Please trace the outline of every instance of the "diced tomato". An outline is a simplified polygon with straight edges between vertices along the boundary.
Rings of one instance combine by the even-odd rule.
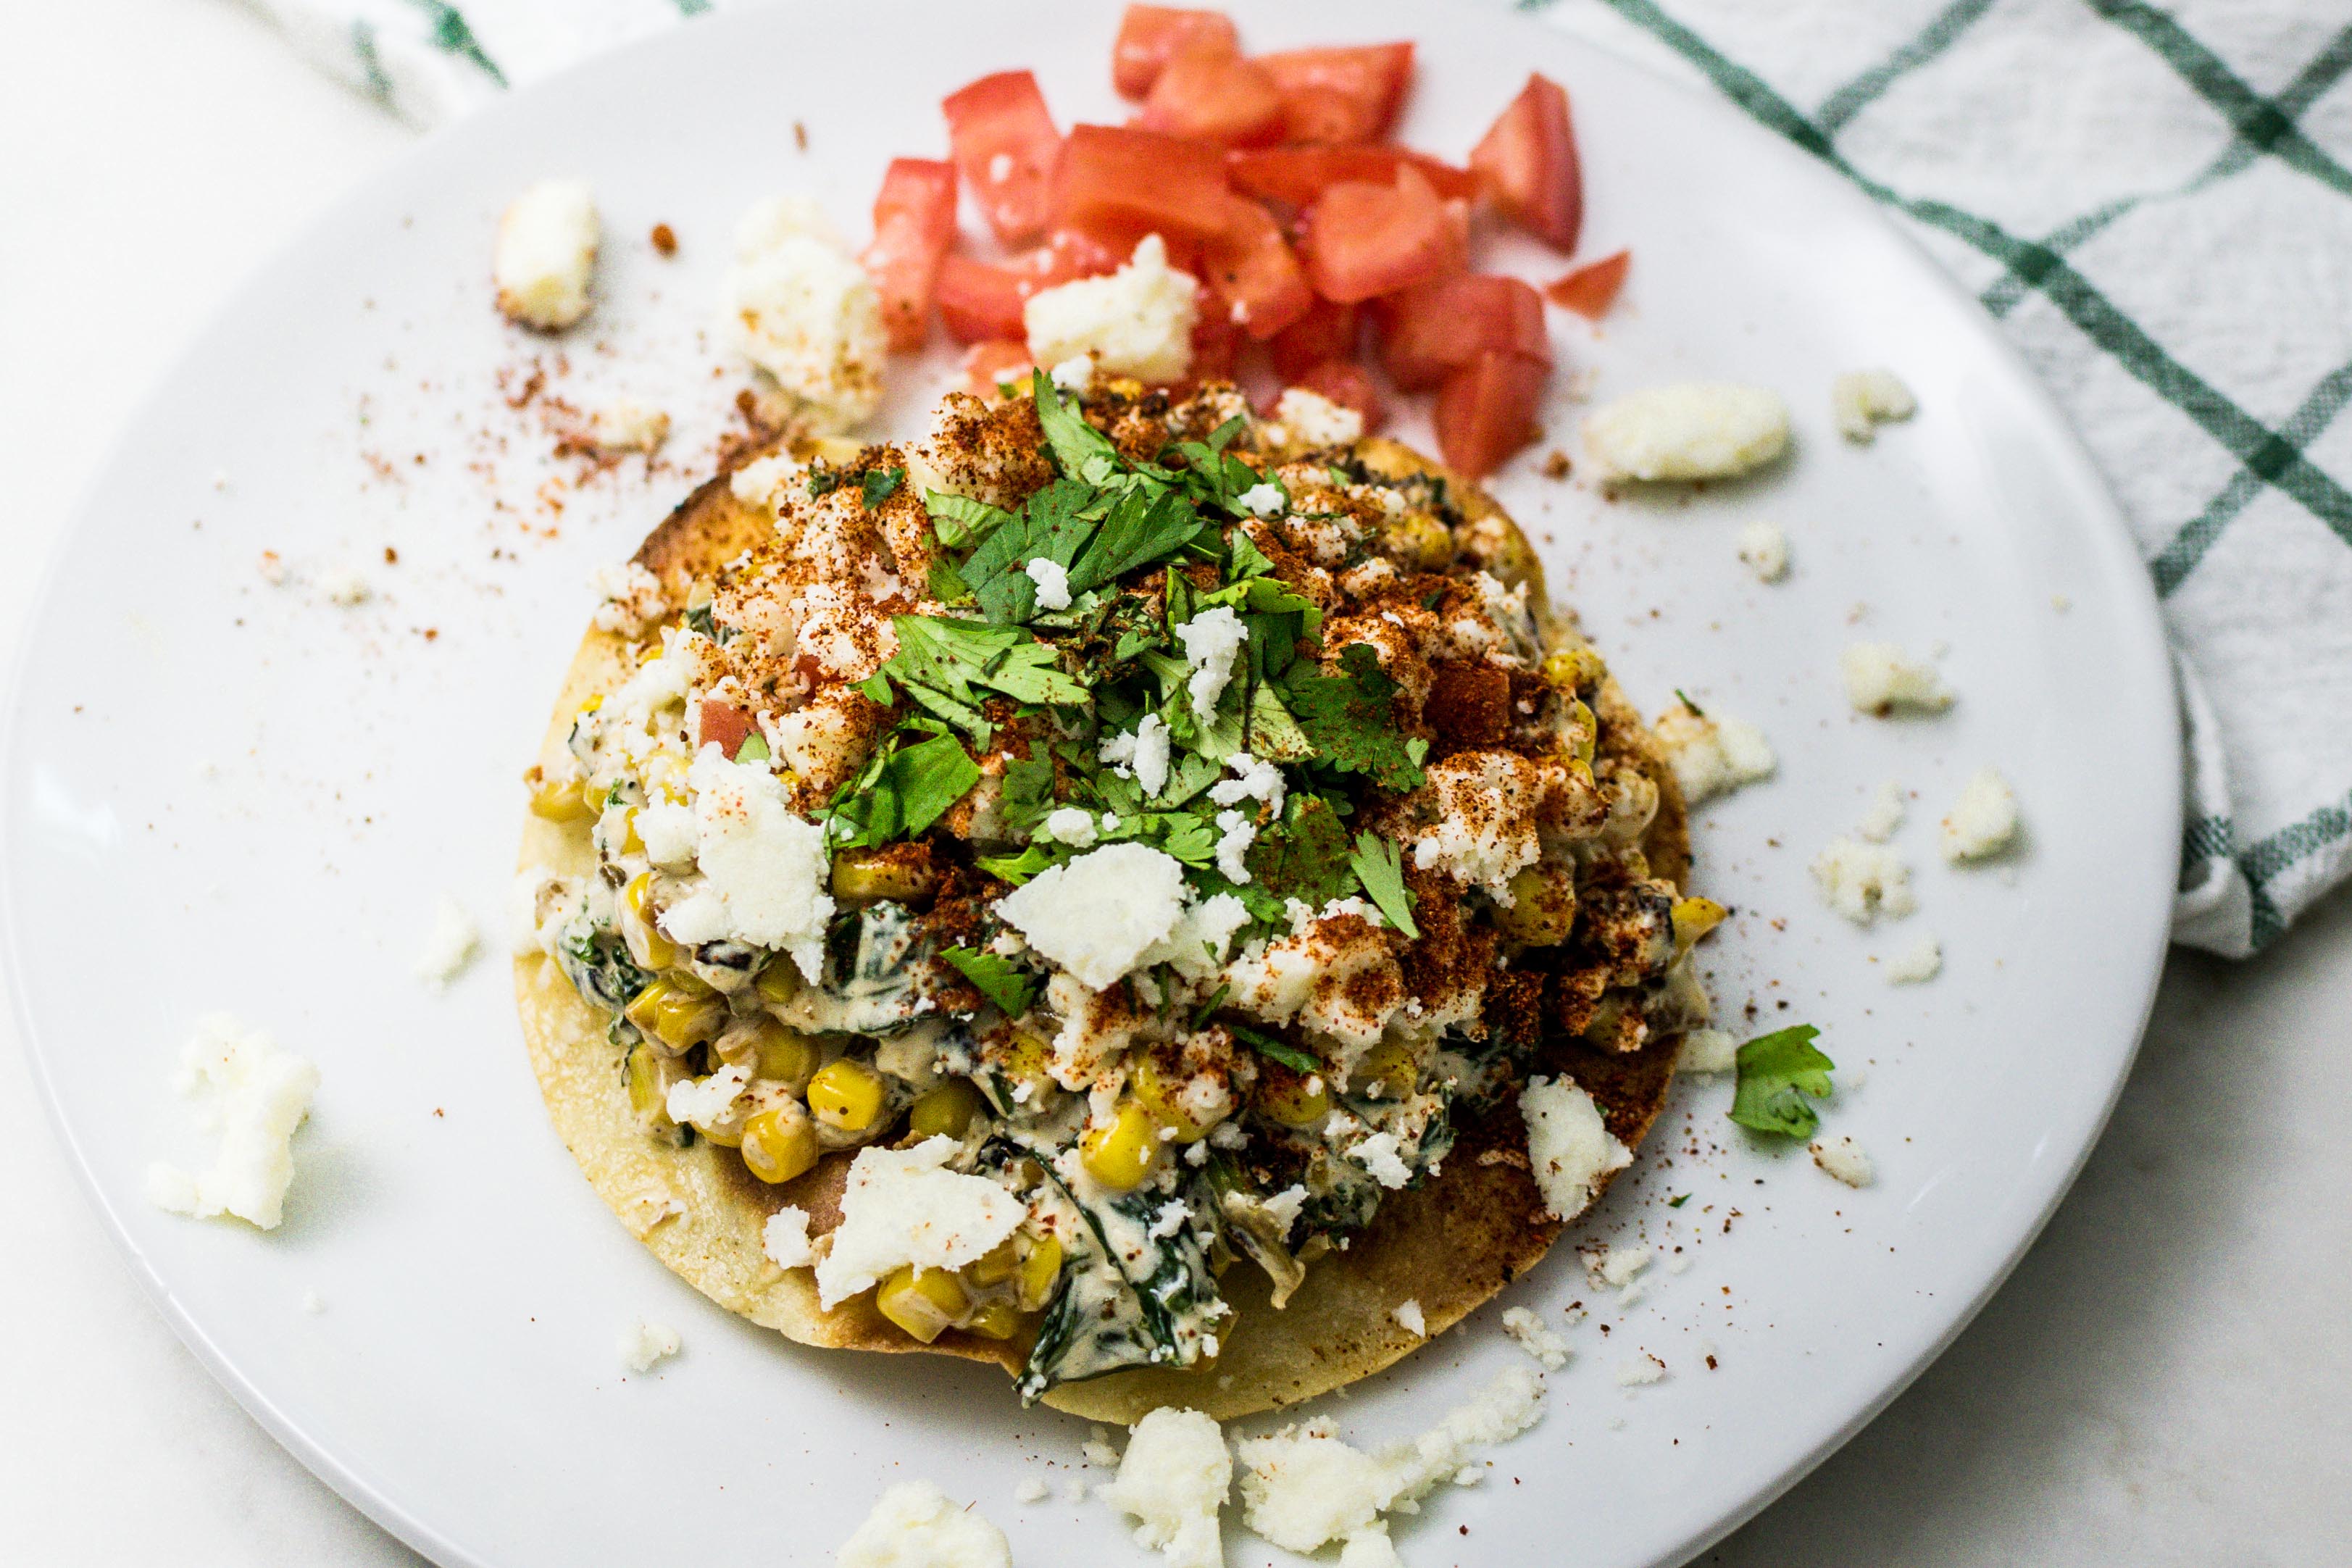
[[[1113,50],[1113,81],[1118,91],[1129,98],[1141,99],[1151,91],[1165,65],[1187,47],[1200,42],[1219,45],[1229,54],[1239,53],[1238,33],[1232,20],[1220,12],[1130,4],[1125,10]]]
[[[698,745],[719,744],[725,755],[731,760],[752,731],[754,721],[749,712],[730,703],[706,699],[699,703]]]
[[[953,237],[956,214],[956,173],[951,163],[901,157],[891,162],[873,208],[874,237],[860,259],[880,295],[891,348],[898,352],[919,351],[928,337],[932,298],[940,265]]]
[[[1459,238],[1427,179],[1411,165],[1402,165],[1390,186],[1346,181],[1330,186],[1306,216],[1300,249],[1310,282],[1324,298],[1341,302],[1367,300],[1442,276],[1461,259]]]
[[[1630,252],[1623,250],[1575,269],[1546,287],[1544,293],[1551,300],[1591,320],[1597,320],[1608,311],[1622,286],[1630,267]]]
[[[941,107],[948,122],[952,160],[971,188],[996,237],[1008,244],[1024,242],[1043,233],[1051,214],[1054,181],[1062,143],[1033,73],[1024,70],[999,73],[981,79],[943,100]]]
[[[1533,287],[1517,278],[1467,274],[1440,279],[1402,292],[1384,307],[1383,364],[1399,388],[1413,392],[1434,387],[1485,351],[1516,353],[1549,365],[1552,359],[1541,297]]]
[[[1316,365],[1333,360],[1352,358],[1357,351],[1359,310],[1355,304],[1339,304],[1318,299],[1297,321],[1275,335],[1268,343],[1273,366],[1279,375],[1295,383]]]
[[[1421,171],[1442,199],[1464,198],[1475,195],[1477,181],[1469,172],[1403,148],[1385,144],[1335,147],[1309,146],[1234,151],[1227,155],[1228,174],[1234,187],[1251,195],[1303,207],[1310,205],[1332,184],[1343,181],[1392,184],[1398,165],[1408,163]]]
[[[1023,277],[1009,267],[996,266],[951,253],[943,258],[937,277],[936,294],[940,315],[950,334],[960,342],[973,343],[990,340],[1026,340],[1023,307],[1028,291]]]
[[[975,395],[993,402],[998,396],[1001,379],[1013,373],[1020,373],[1020,379],[1026,382],[1026,372],[1034,363],[1024,341],[990,340],[974,343],[967,352],[962,363],[967,388]]]
[[[1264,340],[1290,326],[1316,304],[1315,296],[1279,226],[1261,205],[1244,196],[1227,197],[1228,222],[1223,232],[1203,245],[1204,281],[1238,310],[1237,323],[1252,339]]]
[[[1361,365],[1351,360],[1332,359],[1314,367],[1291,380],[1291,384],[1317,393],[1327,399],[1356,409],[1362,416],[1366,433],[1376,431],[1385,420],[1385,405],[1373,378]]]
[[[1573,251],[1580,226],[1582,201],[1580,173],[1566,92],[1556,82],[1535,73],[1475,148],[1468,162],[1484,187],[1505,216],[1562,252]]]
[[[1549,364],[1523,355],[1488,350],[1448,376],[1434,409],[1434,424],[1440,452],[1447,463],[1473,479],[1484,478],[1536,437],[1535,413],[1549,374]]]
[[[1257,147],[1279,140],[1285,129],[1283,98],[1264,68],[1241,58],[1228,46],[1198,42],[1171,59],[1153,85],[1138,122],[1142,128],[1234,147]]]
[[[1078,124],[1069,135],[1061,169],[1059,215],[1066,225],[1099,234],[1125,229],[1199,237],[1218,234],[1224,224],[1226,188],[1222,151],[1208,143],[1138,129]]]
[[[1412,72],[1413,45],[1404,42],[1382,45],[1301,49],[1260,57],[1258,62],[1269,74],[1284,97],[1286,141],[1331,146],[1371,141],[1384,135],[1394,121]]]
[[[1034,276],[1034,288],[1048,288],[1081,278],[1100,275],[1116,270],[1133,253],[1131,242],[1122,247],[1083,230],[1058,226],[1050,234],[1045,244],[1015,263],[1019,271]]]
[[[1192,336],[1192,360],[1187,380],[1193,382],[1233,379],[1245,339],[1242,326],[1232,318],[1232,302],[1221,296],[1213,286],[1204,285],[1200,291],[1195,325]]]

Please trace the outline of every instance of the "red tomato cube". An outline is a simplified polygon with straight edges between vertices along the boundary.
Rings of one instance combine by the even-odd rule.
[[[988,402],[998,399],[1000,384],[1009,379],[1026,384],[1034,361],[1024,341],[990,340],[975,342],[967,352],[962,366],[968,391]]]
[[[1302,207],[1310,206],[1331,184],[1344,181],[1384,184],[1393,184],[1397,167],[1408,163],[1419,170],[1443,199],[1468,198],[1476,193],[1476,179],[1467,171],[1406,149],[1386,144],[1335,147],[1305,146],[1236,151],[1227,155],[1227,172],[1234,187],[1250,195]]]
[[[1434,387],[1486,351],[1513,353],[1549,365],[1552,358],[1541,297],[1532,286],[1517,278],[1465,274],[1427,283],[1403,292],[1384,307],[1383,364],[1399,388],[1414,392]]]
[[[1260,204],[1242,196],[1227,197],[1227,227],[1204,244],[1202,251],[1203,281],[1234,309],[1233,320],[1249,337],[1261,341],[1275,335],[1303,317],[1316,303],[1315,296],[1279,226]]]
[[[954,164],[972,188],[990,226],[1000,240],[1009,244],[1030,240],[1043,232],[1051,215],[1054,180],[1062,143],[1033,73],[1023,69],[982,78],[942,100]]]
[[[1362,416],[1365,433],[1374,433],[1384,422],[1386,407],[1372,376],[1360,364],[1351,360],[1336,359],[1320,363],[1291,380],[1292,384],[1316,393],[1330,401],[1354,408]]]
[[[1563,252],[1573,251],[1580,226],[1582,203],[1580,170],[1564,89],[1536,73],[1473,150],[1469,163],[1497,208],[1514,223]]]
[[[956,173],[951,163],[901,157],[891,162],[873,207],[874,237],[860,259],[879,293],[891,348],[898,352],[919,351],[928,337],[932,300],[939,268],[954,236],[956,210]]]
[[[1392,185],[1345,181],[1330,186],[1305,216],[1301,247],[1308,278],[1322,297],[1340,303],[1367,300],[1439,277],[1462,263],[1462,237],[1426,178],[1410,164],[1399,167]]]
[[[1267,343],[1276,374],[1295,383],[1315,366],[1331,360],[1352,360],[1357,349],[1359,309],[1355,304],[1336,304],[1318,298],[1297,321],[1276,333]]]
[[[717,743],[730,761],[753,731],[752,716],[745,710],[723,701],[705,699],[698,705],[698,746]]]
[[[1160,232],[1171,241],[1181,236],[1197,239],[1219,233],[1224,225],[1227,191],[1222,151],[1212,144],[1138,129],[1079,125],[1070,132],[1061,169],[1059,215],[1064,224],[1095,233]]]
[[[1258,63],[1266,70],[1284,97],[1286,141],[1332,145],[1372,141],[1385,134],[1395,119],[1412,74],[1414,47],[1408,41],[1393,44],[1294,50],[1260,57]]]
[[[1234,320],[1232,302],[1221,296],[1215,288],[1204,284],[1198,296],[1198,312],[1192,336],[1192,360],[1185,382],[1190,385],[1214,380],[1230,380],[1234,376],[1245,338],[1241,324]]]
[[[1551,300],[1591,320],[1597,320],[1606,312],[1621,290],[1630,267],[1630,252],[1623,250],[1575,269],[1546,287],[1544,293]]]
[[[1472,479],[1483,479],[1537,437],[1535,416],[1550,369],[1544,362],[1511,353],[1487,350],[1454,373],[1445,380],[1433,414],[1439,450],[1447,463]]]
[[[1030,282],[1011,268],[992,265],[951,253],[944,258],[937,274],[936,297],[942,320],[955,340],[970,344],[989,340],[1026,340],[1023,310]]]
[[[1113,80],[1118,92],[1137,100],[1150,94],[1164,67],[1186,48],[1201,42],[1219,46],[1228,54],[1239,53],[1238,33],[1230,18],[1216,11],[1130,4],[1125,10],[1113,49]]]
[[[1137,123],[1149,130],[1236,147],[1259,146],[1280,139],[1284,127],[1283,99],[1264,69],[1215,44],[1196,44],[1173,58],[1157,78]]]

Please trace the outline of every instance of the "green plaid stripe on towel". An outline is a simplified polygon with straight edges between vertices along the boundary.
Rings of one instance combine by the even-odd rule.
[[[1526,0],[1550,22],[1710,89],[1872,194],[1972,289],[2045,378],[2104,467],[2147,558],[2182,672],[2189,806],[2175,932],[2180,942],[2236,956],[2260,949],[2352,868],[2352,420],[2338,417],[2352,391],[2352,19],[2343,0]],[[303,52],[415,122],[431,123],[585,54],[710,8],[709,0],[264,0]]]

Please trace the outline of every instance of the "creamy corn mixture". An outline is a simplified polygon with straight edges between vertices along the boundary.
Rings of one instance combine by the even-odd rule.
[[[1215,1356],[1231,1313],[1218,1281],[1237,1262],[1266,1272],[1278,1307],[1318,1258],[1364,1229],[1386,1194],[1438,1174],[1463,1116],[1517,1094],[1549,1039],[1627,1050],[1706,1017],[1687,954],[1723,911],[1652,875],[1639,846],[1659,806],[1635,727],[1587,647],[1539,640],[1524,542],[1500,518],[1467,521],[1444,482],[1357,446],[1344,409],[1276,425],[1221,386],[1179,400],[1108,377],[1068,397],[1045,379],[996,405],[951,395],[928,439],[804,464],[766,458],[733,475],[736,496],[773,514],[775,535],[709,580],[616,585],[629,601],[600,623],[637,639],[632,672],[580,710],[563,767],[533,773],[533,808],[593,836],[596,872],[534,888],[539,939],[624,1047],[628,1094],[648,1136],[722,1144],[763,1183],[790,1184],[828,1151],[859,1149],[848,1219],[810,1251],[826,1306],[871,1285],[880,1311],[926,1342],[950,1330],[1030,1342],[1022,1393],[1135,1365],[1192,1366]]]

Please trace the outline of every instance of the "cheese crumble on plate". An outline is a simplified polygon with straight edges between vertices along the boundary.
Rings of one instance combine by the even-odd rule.
[[[1684,481],[1733,477],[1760,468],[1780,456],[1789,443],[1789,415],[1782,398],[1769,390],[1729,383],[1697,383],[1654,387],[1618,397],[1586,418],[1583,429],[1588,457],[1604,479]]]
[[[898,1483],[883,1492],[866,1519],[835,1553],[835,1568],[1011,1568],[1013,1558],[1003,1532],[975,1510],[957,1503],[932,1481],[917,1480]]]
[[[1940,822],[1940,843],[1945,858],[1955,863],[1984,859],[2000,855],[2014,843],[2021,825],[2015,791],[1998,770],[1988,766],[1971,775],[1951,810]]]
[[[175,1084],[180,1095],[195,1102],[198,1126],[216,1133],[218,1142],[210,1163],[193,1172],[160,1161],[149,1168],[146,1185],[151,1200],[167,1210],[204,1218],[230,1215],[266,1230],[278,1226],[294,1173],[291,1138],[308,1115],[320,1076],[311,1062],[278,1047],[268,1034],[246,1029],[226,1014],[210,1014],[199,1018],[194,1034],[184,1048]]]
[[[499,309],[517,324],[545,331],[560,331],[575,324],[589,312],[591,279],[600,244],[600,224],[590,186],[578,180],[548,180],[530,185],[507,207],[499,223],[493,252],[492,270]]]

